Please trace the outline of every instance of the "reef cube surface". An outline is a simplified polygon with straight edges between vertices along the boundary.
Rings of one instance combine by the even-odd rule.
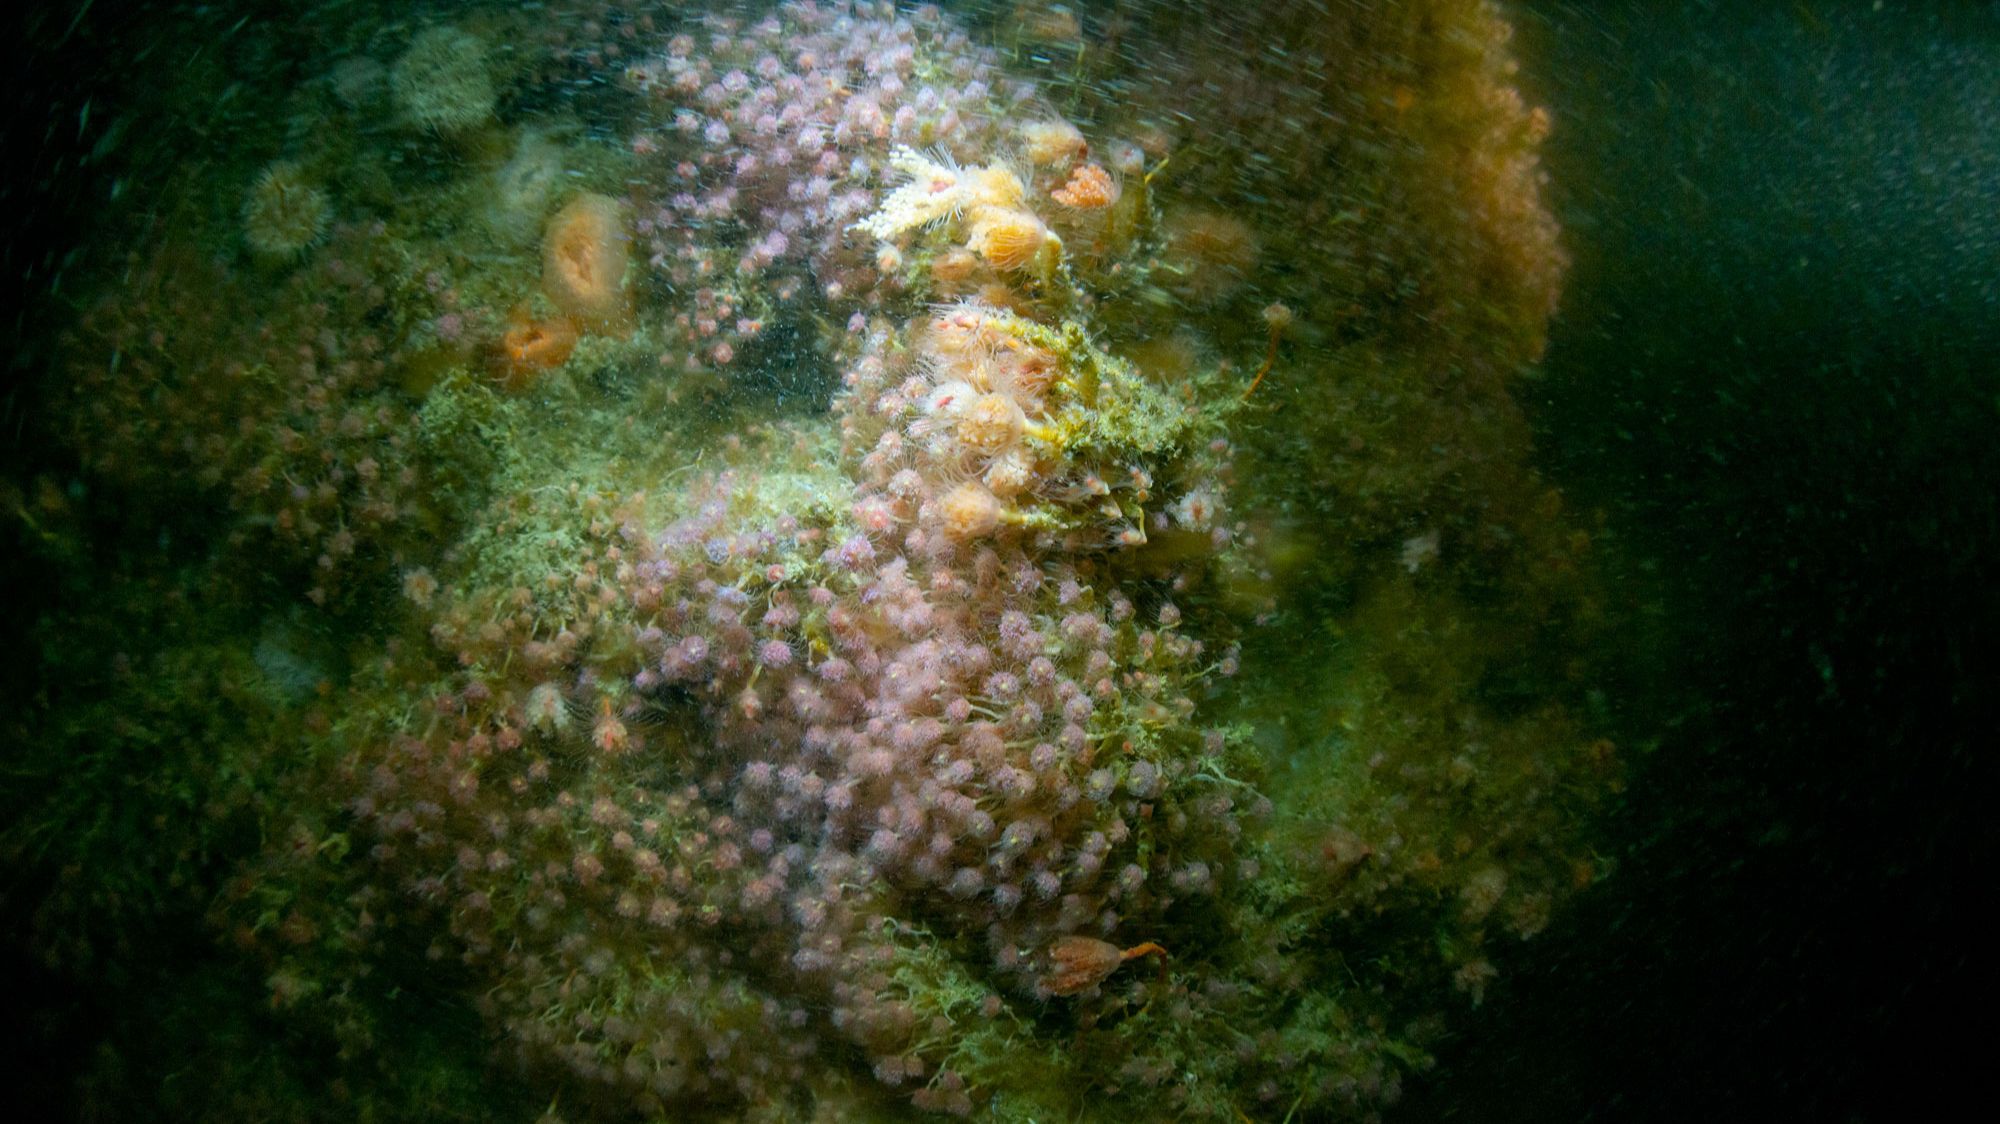
[[[1563,268],[1534,160],[1548,123],[1513,91],[1505,25],[1490,4],[1440,0],[1305,16],[1284,5],[1111,14],[1032,3],[993,13],[824,2],[638,14],[569,2],[412,27],[384,12],[326,32],[345,49],[287,105],[349,139],[317,156],[282,128],[232,183],[242,206],[128,247],[71,333],[54,416],[81,486],[44,499],[50,557],[108,535],[80,506],[127,503],[145,534],[214,548],[148,559],[48,619],[49,666],[120,666],[100,703],[61,703],[40,724],[52,792],[28,818],[107,802],[160,825],[196,902],[147,907],[210,936],[294,1038],[164,1113],[207,1116],[296,1095],[306,1057],[336,1054],[343,1103],[393,1117],[859,1119],[927,1112],[998,1119],[1366,1119],[1428,1065],[1427,1045],[1502,978],[1508,950],[1591,880],[1589,814],[1618,781],[1615,754],[1583,717],[1590,544],[1531,470],[1508,382],[1538,355]],[[72,874],[45,909],[50,950],[117,919],[118,885],[158,877],[113,834],[73,837],[35,861]],[[218,191],[212,167],[160,191]],[[168,816],[178,798],[215,816]]]

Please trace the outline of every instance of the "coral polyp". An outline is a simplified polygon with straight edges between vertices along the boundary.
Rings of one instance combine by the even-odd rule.
[[[995,495],[982,484],[969,482],[956,486],[937,499],[938,522],[946,537],[956,542],[965,543],[990,537],[1000,528],[1005,510]]]
[[[1087,155],[1089,146],[1081,131],[1071,122],[1056,117],[1022,123],[1017,129],[1023,153],[1032,163],[1043,166],[1066,165]]]
[[[1051,264],[1060,257],[1063,242],[1039,218],[1026,211],[988,208],[971,226],[968,245],[997,269],[1010,272]]]
[[[891,238],[906,231],[939,223],[959,215],[972,199],[966,173],[939,157],[926,155],[901,147],[891,155],[890,165],[905,176],[905,182],[887,197],[873,214],[855,225],[879,238]]]
[[[972,399],[958,415],[957,436],[971,451],[991,457],[1005,452],[1019,440],[1025,428],[1025,419],[1020,405],[1010,395],[989,391]]]

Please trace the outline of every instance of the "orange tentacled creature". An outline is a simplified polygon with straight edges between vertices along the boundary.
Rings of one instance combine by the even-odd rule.
[[[1096,986],[1110,976],[1123,962],[1147,955],[1159,955],[1163,968],[1167,953],[1159,944],[1148,941],[1122,950],[1108,942],[1084,936],[1070,935],[1059,938],[1051,944],[1047,952],[1048,968],[1041,981],[1042,988],[1052,996],[1074,995]]]

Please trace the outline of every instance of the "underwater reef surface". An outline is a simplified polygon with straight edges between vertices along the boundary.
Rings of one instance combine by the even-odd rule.
[[[996,1119],[1366,1119],[1395,1101],[1468,1009],[1504,995],[1510,954],[1608,871],[1590,829],[1623,776],[1586,653],[1602,616],[1589,528],[1534,471],[1511,385],[1540,356],[1565,267],[1535,155],[1551,124],[1515,91],[1507,25],[1493,4],[1440,0],[1379,8],[941,9],[864,4],[319,9],[270,24],[197,11],[124,30],[149,45],[103,94],[131,161],[54,301],[61,333],[33,415],[37,452],[3,494],[25,573],[58,594],[23,630],[38,667],[10,690],[6,908],[50,984],[86,996],[58,1097],[87,1118],[870,1119],[929,1113]]]

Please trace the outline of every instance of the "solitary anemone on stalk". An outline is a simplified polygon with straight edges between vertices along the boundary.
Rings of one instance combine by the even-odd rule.
[[[1006,508],[993,493],[980,483],[968,482],[954,488],[938,501],[938,513],[943,532],[953,541],[964,543],[991,536],[1000,528]]]
[[[973,224],[969,245],[997,269],[1004,271],[1024,270],[1039,264],[1061,251],[1062,241],[1038,218],[1025,210],[994,210],[986,213]]]

